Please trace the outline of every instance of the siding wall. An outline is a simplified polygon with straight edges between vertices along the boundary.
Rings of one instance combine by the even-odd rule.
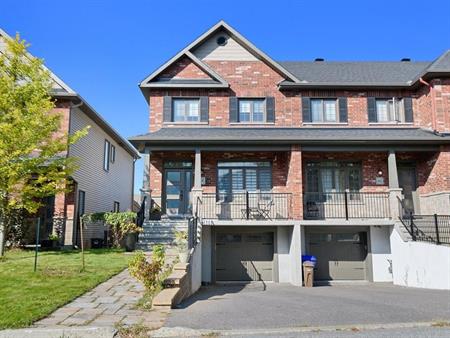
[[[131,155],[119,145],[97,125],[78,108],[72,110],[70,125],[70,132],[72,133],[83,128],[88,125],[91,126],[89,133],[69,148],[69,156],[78,158],[79,169],[73,174],[73,178],[78,182],[78,189],[86,192],[85,208],[87,213],[109,211],[113,210],[113,202],[116,201],[120,203],[120,211],[131,210],[132,204],[133,168],[133,159]],[[110,164],[109,172],[103,171],[103,153],[105,138],[112,143],[116,148],[116,157],[115,162]]]

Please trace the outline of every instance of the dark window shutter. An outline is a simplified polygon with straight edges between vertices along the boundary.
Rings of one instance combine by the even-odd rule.
[[[274,97],[266,97],[265,101],[266,109],[266,122],[275,122],[275,101]]]
[[[229,118],[230,122],[238,122],[238,101],[237,97],[230,97],[229,100]]]
[[[403,98],[405,117],[405,122],[413,122],[413,105],[412,98],[410,97],[407,97]]]
[[[368,121],[371,122],[377,122],[377,116],[376,105],[376,101],[375,97],[369,97],[367,98],[368,114]]]
[[[344,123],[348,121],[348,113],[347,102],[347,98],[345,97],[340,97],[338,98],[339,112],[339,122],[344,122]]]
[[[166,122],[171,122],[173,121],[172,108],[172,97],[170,96],[164,96],[163,105],[163,121]]]
[[[303,122],[312,122],[311,109],[310,97],[302,97],[302,112]]]
[[[209,99],[207,96],[204,96],[200,97],[200,121],[203,122],[208,122],[209,120]]]

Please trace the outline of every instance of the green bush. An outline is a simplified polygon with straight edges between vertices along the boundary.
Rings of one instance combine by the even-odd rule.
[[[157,261],[162,265],[160,266],[164,266],[165,258],[165,248],[163,245],[159,244],[152,246],[152,261]]]
[[[148,262],[143,251],[139,251],[134,254],[133,258],[129,261],[129,271],[132,276],[143,283],[148,292],[153,292],[159,288],[160,282],[160,278],[159,276],[162,271],[163,267],[164,260],[155,259],[150,262]],[[155,256],[155,252],[153,255]]]

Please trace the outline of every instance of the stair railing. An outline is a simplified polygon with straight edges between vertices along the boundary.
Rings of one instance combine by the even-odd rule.
[[[145,219],[145,212],[146,202],[147,196],[144,196],[142,202],[138,211],[136,215],[136,224],[138,227],[142,227],[144,223]]]

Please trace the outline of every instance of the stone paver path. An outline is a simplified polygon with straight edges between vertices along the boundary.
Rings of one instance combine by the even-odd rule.
[[[107,281],[99,285],[94,289],[55,311],[48,317],[35,323],[35,327],[60,327],[87,326],[95,327],[114,326],[118,323],[124,325],[142,324],[146,326],[150,329],[156,329],[162,326],[170,310],[169,308],[160,308],[144,311],[135,308],[136,303],[140,300],[144,293],[144,287],[128,274],[128,270],[125,270]]]

